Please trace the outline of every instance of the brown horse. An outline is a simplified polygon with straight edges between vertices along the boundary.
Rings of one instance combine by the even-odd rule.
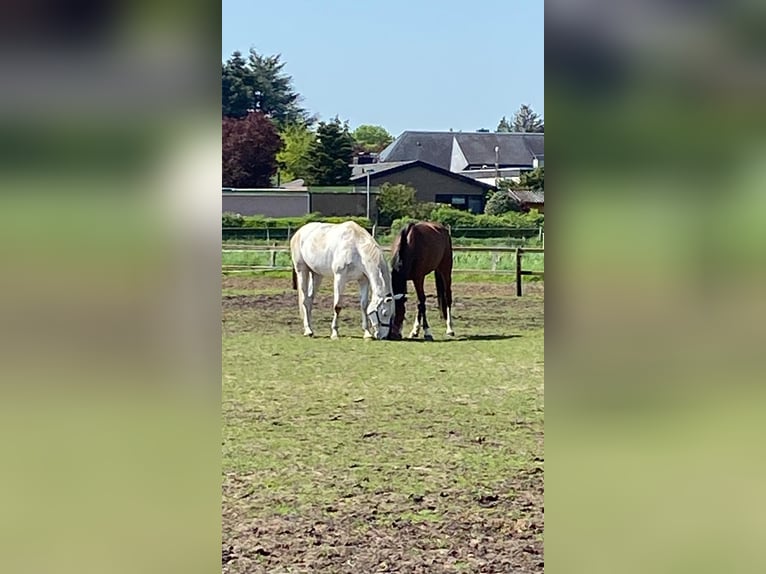
[[[424,290],[424,279],[430,272],[435,272],[435,281],[440,312],[447,325],[447,335],[454,336],[451,314],[452,297],[451,284],[451,277],[453,261],[451,240],[449,231],[440,224],[428,222],[409,223],[396,238],[392,246],[392,287],[395,295],[406,295],[408,279],[412,281],[418,298],[418,314],[409,338],[416,338],[423,326],[425,340],[433,340],[426,316],[426,298]],[[390,339],[401,339],[405,312],[406,296],[395,300],[395,312],[389,335]]]

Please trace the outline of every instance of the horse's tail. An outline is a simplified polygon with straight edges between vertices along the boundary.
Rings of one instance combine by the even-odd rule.
[[[297,289],[297,276],[294,266],[292,269],[292,289],[295,290]]]
[[[447,312],[448,304],[444,280],[439,270],[436,270],[435,275],[436,288],[437,292],[437,296],[439,307],[440,312],[442,319],[446,320],[447,316]]]

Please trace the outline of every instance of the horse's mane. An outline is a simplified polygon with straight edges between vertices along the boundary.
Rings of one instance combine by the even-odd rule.
[[[392,288],[396,294],[406,294],[406,284],[409,273],[409,258],[407,237],[414,224],[410,221],[401,231],[394,249],[392,260]]]
[[[395,247],[392,259],[392,270],[399,272],[404,270],[405,263],[407,255],[407,237],[411,229],[414,225],[414,223],[410,222],[401,230],[396,247]]]
[[[381,259],[385,259],[383,255],[382,251],[376,241],[370,237],[370,239],[361,243],[360,249],[363,255],[373,261],[377,264],[380,264]]]

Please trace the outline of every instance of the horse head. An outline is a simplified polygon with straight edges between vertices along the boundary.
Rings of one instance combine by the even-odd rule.
[[[401,333],[405,317],[405,308],[406,296],[403,292],[394,296],[395,307],[389,335],[389,339],[396,340],[402,339],[402,335]]]
[[[404,296],[402,295],[393,295],[389,294],[382,298],[378,298],[370,303],[367,309],[367,314],[374,334],[377,340],[389,338],[392,322],[394,315],[394,301]]]

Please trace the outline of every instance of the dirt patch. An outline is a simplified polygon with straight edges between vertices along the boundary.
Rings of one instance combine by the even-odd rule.
[[[459,283],[454,286],[452,315],[459,341],[461,334],[488,335],[532,328],[542,328],[544,323],[544,283],[538,282],[525,287],[525,294],[521,297],[515,296],[515,285],[508,283]],[[302,332],[302,325],[297,300],[297,292],[290,288],[289,279],[266,277],[225,277],[223,283],[223,319],[225,332],[262,330],[266,333]],[[340,316],[340,328],[347,333],[359,334],[361,318],[358,295],[351,285],[345,293],[342,302],[344,306]],[[313,325],[318,334],[329,333],[333,302],[331,289],[323,284],[314,307]],[[435,290],[426,291],[428,320],[435,332],[442,331],[443,323],[438,311]],[[415,312],[415,303],[411,300],[407,306],[406,322],[411,322]]]
[[[235,531],[225,531],[222,558],[223,572],[323,572],[346,573],[371,572],[480,572],[485,573],[540,572],[544,570],[543,545],[543,485],[541,472],[521,473],[496,492],[479,495],[456,491],[413,496],[406,501],[392,504],[387,493],[347,498],[309,515],[305,512],[252,520]]]

